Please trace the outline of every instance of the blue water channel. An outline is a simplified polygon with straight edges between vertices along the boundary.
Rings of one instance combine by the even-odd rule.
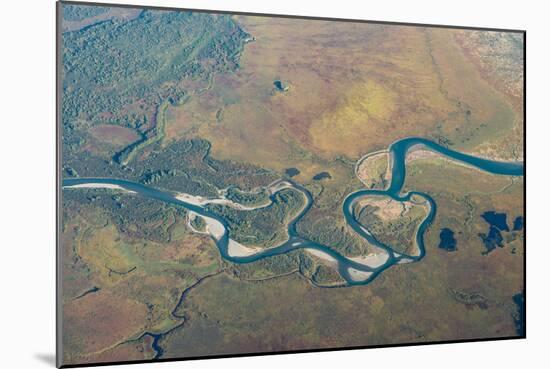
[[[386,251],[389,255],[385,263],[375,268],[356,262],[329,247],[307,239],[299,235],[296,230],[296,224],[309,210],[313,203],[312,195],[303,187],[296,183],[289,181],[295,189],[303,193],[307,201],[303,209],[288,225],[289,240],[279,245],[248,256],[232,256],[228,255],[229,234],[227,222],[221,217],[204,207],[196,205],[177,199],[175,193],[157,189],[138,183],[120,179],[108,178],[69,178],[63,179],[63,187],[88,184],[104,184],[117,185],[127,190],[136,192],[142,196],[185,208],[202,216],[212,218],[220,222],[225,230],[223,236],[219,239],[213,239],[223,258],[235,263],[250,263],[264,258],[282,254],[303,248],[319,250],[329,255],[337,261],[339,273],[348,285],[364,285],[369,283],[386,269],[400,262],[413,262],[422,259],[425,254],[424,235],[435,216],[437,209],[436,203],[428,194],[414,191],[406,193],[401,193],[406,177],[406,154],[413,147],[421,147],[492,174],[512,176],[524,176],[524,166],[522,162],[498,162],[461,153],[442,146],[423,138],[410,137],[394,142],[389,148],[392,165],[392,175],[390,184],[387,189],[382,190],[368,189],[359,190],[348,195],[343,202],[343,213],[348,224],[362,237],[375,246]],[[429,203],[429,213],[419,226],[416,237],[417,252],[413,255],[406,255],[395,252],[391,247],[380,242],[359,223],[353,213],[353,208],[356,202],[364,196],[387,196],[397,201],[411,201],[411,198],[421,198]],[[360,271],[372,273],[365,279],[359,280],[350,274],[350,268]]]

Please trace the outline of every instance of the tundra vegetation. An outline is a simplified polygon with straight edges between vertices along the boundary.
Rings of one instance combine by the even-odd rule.
[[[99,7],[63,4],[61,119],[63,178],[102,177],[131,180],[158,189],[197,196],[228,199],[252,211],[212,203],[206,207],[227,221],[231,238],[248,247],[268,248],[287,240],[287,227],[307,202],[299,191],[288,188],[273,194],[266,187],[283,177],[305,187],[314,198],[310,208],[296,224],[297,234],[354,258],[380,251],[351,229],[344,217],[341,204],[350,193],[363,188],[383,189],[391,182],[391,159],[385,151],[393,141],[412,135],[427,138],[453,149],[497,160],[523,160],[523,39],[520,34],[388,25]],[[390,268],[366,286],[348,287],[330,262],[299,249],[244,265],[223,260],[207,230],[206,222],[182,208],[114,189],[63,189],[62,194],[62,230],[60,237],[64,364],[340,347],[516,336],[524,333],[523,291],[524,287],[523,179],[488,174],[437,156],[414,152],[409,159],[403,191],[427,192],[437,205],[436,216],[425,234],[426,256],[420,262]],[[374,196],[360,199],[352,214],[376,239],[402,253],[416,255],[415,231],[428,212],[428,204],[418,197],[404,203]],[[439,247],[441,229],[451,229],[457,246],[453,253]],[[497,226],[487,214],[499,215]]]

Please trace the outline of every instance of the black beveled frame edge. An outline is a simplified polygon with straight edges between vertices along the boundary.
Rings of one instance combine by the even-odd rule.
[[[527,175],[526,110],[527,78],[526,67],[527,63],[526,56],[526,30],[482,27],[384,21],[359,19],[350,19],[282,14],[257,13],[233,11],[157,6],[105,3],[65,0],[57,0],[56,5],[56,169],[56,367],[61,368],[71,368],[165,362],[244,357],[305,353],[381,348],[422,346],[444,344],[514,340],[526,338],[527,318],[526,302],[527,298],[526,258],[527,240],[527,212],[526,201]],[[61,67],[62,63],[61,44],[61,4],[97,6],[177,11],[188,11],[205,13],[298,19],[307,20],[316,20],[403,26],[487,31],[517,33],[521,33],[523,37],[523,158],[524,165],[523,174],[523,207],[524,229],[523,277],[524,281],[523,300],[523,334],[517,336],[495,337],[421,342],[358,346],[319,348],[313,349],[291,350],[214,355],[191,357],[120,361],[62,365],[62,330],[61,267],[61,260],[62,256],[60,244],[62,205],[61,178],[62,166],[61,107]]]

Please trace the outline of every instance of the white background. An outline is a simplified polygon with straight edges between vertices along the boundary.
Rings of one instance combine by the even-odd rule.
[[[55,348],[55,183],[55,4],[53,0],[11,1],[2,2],[1,33],[0,125],[1,197],[0,205],[1,245],[0,366],[5,368],[20,367],[28,368],[53,367]],[[548,39],[550,32],[547,23],[549,14],[543,7],[544,1],[474,1],[464,0],[442,1],[341,0],[333,1],[279,0],[263,1],[228,0],[224,1],[206,0],[135,0],[130,3],[138,4],[285,14],[521,29],[527,29],[527,108],[528,172],[527,181],[528,309],[527,340],[413,347],[198,361],[142,365],[141,368],[251,368],[311,367],[328,368],[356,365],[363,367],[452,368],[479,367],[517,368],[525,365],[538,367],[548,364],[546,337],[549,330],[548,277],[549,244],[547,235],[548,209],[547,191],[548,179],[549,120]]]

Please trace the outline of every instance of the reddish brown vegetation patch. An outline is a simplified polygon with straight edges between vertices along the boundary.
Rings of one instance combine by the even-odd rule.
[[[146,305],[135,301],[117,296],[110,292],[102,290],[96,293],[89,294],[81,298],[65,303],[63,307],[64,339],[65,352],[91,353],[104,350],[127,338],[139,333],[143,326],[147,316],[147,309]]]
[[[91,363],[101,363],[123,361],[130,361],[151,359],[154,357],[154,353],[151,347],[151,343],[143,342],[130,342],[106,351],[86,358],[86,362]]]
[[[137,133],[130,128],[114,125],[105,124],[101,125],[95,126],[90,129],[90,134],[97,140],[109,144],[113,145],[120,146],[128,145],[136,141],[139,137]]]

